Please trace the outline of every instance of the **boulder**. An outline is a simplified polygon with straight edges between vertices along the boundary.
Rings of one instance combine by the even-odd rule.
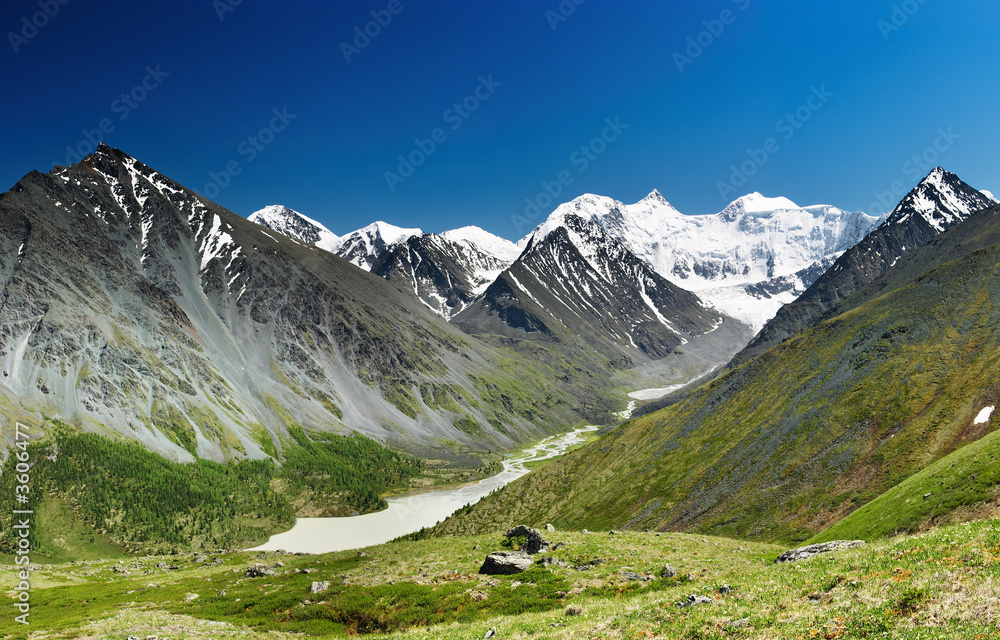
[[[532,566],[532,559],[527,553],[519,552],[496,552],[488,555],[479,571],[480,574],[489,575],[508,575],[520,573],[526,570]]]
[[[535,554],[548,549],[549,543],[544,540],[540,532],[536,529],[523,525],[519,525],[505,532],[506,538],[523,537],[527,538],[526,542],[521,546],[520,550],[529,554]]]
[[[552,524],[546,524],[545,529],[546,527],[547,532],[555,532],[556,529],[555,528]]]
[[[328,590],[331,584],[327,581],[315,581],[311,583],[310,592],[312,594],[316,594]]]
[[[820,554],[833,552],[845,549],[855,548],[865,546],[866,542],[862,540],[856,540],[852,541],[833,541],[811,545],[787,551],[779,556],[774,563],[783,563],[804,560]]]
[[[660,573],[661,578],[669,579],[677,577],[677,572],[670,564],[665,564],[662,569]]]
[[[273,576],[277,574],[271,566],[259,563],[258,563],[247,568],[244,575],[249,578],[257,578],[267,576]]]

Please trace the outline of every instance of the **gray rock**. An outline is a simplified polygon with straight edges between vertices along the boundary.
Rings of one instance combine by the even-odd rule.
[[[712,599],[698,595],[688,595],[686,599],[680,602],[674,604],[675,607],[684,608],[691,607],[703,604],[711,604],[714,602]]]
[[[484,640],[489,640],[487,639],[493,638],[497,636],[497,633],[495,629],[491,628],[487,632],[484,636]]]
[[[271,566],[259,563],[258,563],[247,568],[244,575],[249,578],[257,578],[267,576],[273,576],[277,574]]]
[[[516,574],[524,571],[531,567],[532,563],[532,559],[528,554],[521,552],[497,552],[488,555],[485,560],[479,571],[480,574],[489,575],[507,575]]]
[[[568,567],[568,563],[555,557],[551,556],[541,558],[537,563],[544,566],[549,566],[554,565],[562,567]]]
[[[627,580],[632,581],[638,581],[643,580],[643,576],[639,574],[632,572],[628,571],[624,571],[619,574]]]
[[[199,598],[199,594],[195,593],[189,593],[183,598],[184,602],[192,602],[197,599]]]
[[[660,573],[661,578],[667,578],[665,579],[674,578],[677,576],[677,572],[670,564],[665,564],[662,569]]]
[[[852,541],[833,541],[811,545],[787,551],[779,556],[775,561],[777,563],[783,563],[804,560],[820,554],[838,551],[845,549],[861,547],[866,545],[865,541],[859,540]]]
[[[507,531],[505,535],[509,539],[515,537],[527,537],[526,541],[519,550],[529,554],[535,554],[547,549],[549,543],[544,540],[540,532],[536,529],[523,525],[519,525]]]
[[[556,529],[555,528],[552,524],[546,524],[546,526],[545,527],[548,532],[555,532]]]
[[[316,594],[328,590],[331,584],[327,581],[315,581],[311,583],[310,592],[312,594]]]
[[[740,629],[744,628],[748,626],[750,622],[750,618],[747,617],[739,619],[728,622],[725,626],[726,629],[731,631]]]

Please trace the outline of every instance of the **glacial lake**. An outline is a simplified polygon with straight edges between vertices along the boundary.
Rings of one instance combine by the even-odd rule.
[[[459,488],[431,491],[388,499],[389,507],[379,512],[351,517],[299,518],[289,531],[272,536],[266,543],[249,550],[285,550],[290,552],[321,553],[361,548],[384,543],[403,535],[434,525],[465,505],[477,502],[493,491],[528,473],[524,463],[556,457],[564,453],[568,448],[585,440],[585,434],[598,430],[599,426],[586,426],[564,434],[550,437],[523,451],[522,455],[503,461],[503,472],[472,485]]]

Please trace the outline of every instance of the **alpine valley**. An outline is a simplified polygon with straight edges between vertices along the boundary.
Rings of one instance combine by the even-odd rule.
[[[20,464],[30,459],[31,489],[21,504],[39,523],[27,537],[45,579],[34,595],[50,628],[73,636],[86,624],[91,637],[136,637],[169,626],[174,637],[259,637],[376,633],[439,637],[892,637],[927,602],[930,581],[948,581],[965,638],[996,627],[993,610],[975,613],[970,583],[995,602],[998,534],[992,523],[963,524],[998,514],[1000,438],[990,418],[1000,399],[1000,204],[939,167],[882,217],[752,193],[711,214],[684,215],[655,190],[634,205],[588,193],[562,205],[516,243],[472,226],[432,234],[378,222],[341,236],[285,205],[267,206],[243,218],[104,143],[79,163],[28,174],[0,197],[0,421],[5,440],[0,492],[15,496]],[[380,511],[395,494],[458,485],[496,474],[508,453],[586,425],[600,425],[593,437],[444,520],[387,545],[323,556],[246,550],[309,516],[350,516]],[[18,552],[17,515],[0,512],[0,554]],[[833,550],[838,554],[781,569],[785,562]],[[808,542],[826,546],[779,556],[786,548]],[[889,536],[921,532],[948,525],[919,540]],[[86,614],[68,605],[88,601]]]

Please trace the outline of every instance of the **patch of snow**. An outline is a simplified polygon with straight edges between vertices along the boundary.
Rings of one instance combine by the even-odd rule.
[[[995,409],[995,406],[987,406],[982,409],[978,414],[974,421],[974,424],[982,424],[987,423],[990,419],[991,415]]]

